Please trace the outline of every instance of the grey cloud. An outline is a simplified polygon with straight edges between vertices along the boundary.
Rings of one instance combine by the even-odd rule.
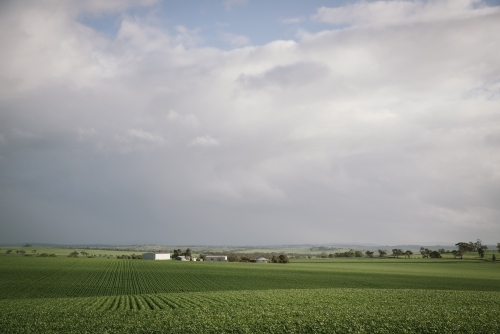
[[[2,55],[0,109],[0,242],[117,243],[265,244],[323,242],[419,243],[437,239],[450,243],[479,237],[490,244],[498,239],[499,160],[498,137],[500,122],[498,115],[499,50],[489,32],[500,29],[497,11],[490,9],[457,8],[461,18],[423,19],[427,7],[414,9],[419,24],[402,24],[408,14],[396,12],[393,26],[353,24],[351,28],[302,35],[300,41],[282,41],[228,51],[190,46],[150,23],[125,17],[117,40],[108,40],[76,21],[72,12],[55,15],[52,23],[19,20],[21,12],[31,19],[42,17],[30,7],[19,5],[8,7],[10,30],[1,29],[0,44],[10,52]],[[384,22],[384,15],[373,11],[373,22]],[[39,41],[46,41],[50,51],[39,50]],[[72,41],[62,50],[63,41]]]

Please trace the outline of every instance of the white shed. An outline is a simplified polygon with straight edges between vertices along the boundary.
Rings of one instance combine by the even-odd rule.
[[[170,254],[168,253],[143,253],[142,255],[142,259],[149,260],[170,260]]]
[[[256,259],[256,262],[259,263],[267,263],[267,259],[263,257]]]
[[[207,254],[205,261],[208,262],[227,262],[227,256],[208,256]]]

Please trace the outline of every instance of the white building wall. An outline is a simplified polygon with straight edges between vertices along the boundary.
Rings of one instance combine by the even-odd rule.
[[[142,259],[149,260],[170,260],[170,254],[168,253],[143,253],[142,255]]]
[[[155,256],[155,260],[170,260],[171,258],[169,253],[156,253]]]

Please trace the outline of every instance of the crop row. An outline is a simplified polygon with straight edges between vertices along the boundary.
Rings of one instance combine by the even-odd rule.
[[[333,288],[357,288],[361,287],[403,289],[412,288],[442,290],[470,290],[497,291],[500,284],[500,266],[482,263],[462,263],[458,262],[434,264],[421,262],[413,264],[407,263],[335,263],[313,264],[303,263],[283,265],[275,264],[211,263],[164,261],[130,261],[110,259],[32,258],[13,258],[0,257],[0,299],[78,297],[108,296],[190,292],[241,290],[304,289]]]
[[[298,290],[238,291],[116,296],[110,297],[62,298],[12,300],[0,300],[0,327],[4,333],[101,332],[154,333],[158,332],[181,333],[300,333],[308,332],[321,333],[495,333],[500,331],[500,292],[356,289],[312,289]]]

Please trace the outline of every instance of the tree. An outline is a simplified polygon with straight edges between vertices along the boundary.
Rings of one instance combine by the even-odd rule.
[[[496,257],[494,253],[492,256],[492,262],[496,262]]]
[[[387,255],[387,251],[380,249],[378,250],[379,256],[380,257],[385,257]]]
[[[487,249],[488,249],[486,245],[482,245],[482,241],[479,239],[477,239],[476,243],[474,245],[475,248],[478,253],[478,254],[481,259],[484,258],[486,248]]]
[[[187,248],[184,254],[186,256],[192,257],[191,256],[191,249],[189,248]]]
[[[328,256],[326,252],[327,251],[323,251],[320,256],[322,257],[320,258],[327,258]]]
[[[468,242],[460,242],[456,244],[455,244],[458,248],[457,252],[461,259],[463,260],[463,256],[466,252],[470,252],[474,250],[475,247],[473,243],[472,242],[466,243]]]
[[[457,256],[459,256],[459,254],[457,250],[453,250],[451,253],[453,254],[455,259],[456,259]]]
[[[12,249],[11,251],[10,249],[6,251],[6,254],[11,254],[12,253]]]
[[[227,261],[230,262],[241,262],[241,257],[235,254],[229,254],[227,258]]]
[[[392,250],[393,256],[395,256],[397,258],[401,255],[403,255],[403,253],[402,249],[394,249]]]
[[[74,251],[67,256],[69,257],[75,257],[75,258],[79,256],[79,253],[76,251]],[[118,256],[117,257],[118,259]]]
[[[365,254],[367,257],[372,258],[374,253],[373,251],[366,251]]]
[[[442,258],[441,252],[440,254],[438,251],[432,251],[429,255],[430,258]]]
[[[497,249],[499,253],[500,251],[500,243],[497,243]]]
[[[431,250],[427,248],[421,247],[420,250],[420,252],[422,256],[422,258],[429,258],[429,256],[431,252]]]
[[[407,250],[404,254],[406,257],[411,258],[411,255],[413,255],[413,252],[411,250]]]
[[[287,255],[286,254],[282,254],[278,256],[279,260],[279,263],[289,263],[289,259]]]
[[[444,248],[440,248],[442,249],[438,249],[438,252],[441,254],[445,254],[446,252]]]
[[[36,254],[37,252],[37,250],[32,250],[32,253]]]

